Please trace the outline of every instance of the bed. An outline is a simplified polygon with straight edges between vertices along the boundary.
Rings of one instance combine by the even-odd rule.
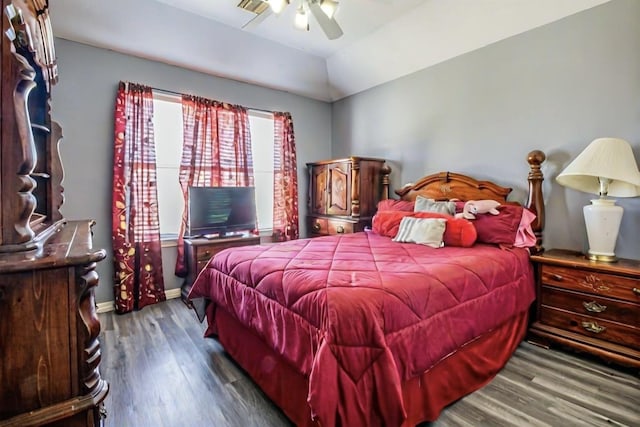
[[[230,355],[297,426],[413,426],[423,421],[435,420],[445,406],[487,384],[506,363],[525,335],[530,307],[535,297],[533,271],[528,255],[540,251],[544,214],[541,165],[545,155],[539,151],[529,152],[528,199],[525,206],[537,216],[530,225],[537,238],[530,249],[480,242],[470,247],[445,246],[437,248],[393,241],[390,237],[371,231],[224,250],[215,256],[194,282],[189,298],[206,300],[207,337],[216,337]],[[470,200],[495,200],[505,207],[515,203],[506,199],[511,189],[460,174],[445,172],[425,177],[395,192],[409,204],[418,198]]]

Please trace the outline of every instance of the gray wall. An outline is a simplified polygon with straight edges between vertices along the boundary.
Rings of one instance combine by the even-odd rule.
[[[330,105],[291,94],[211,76],[60,39],[56,40],[60,79],[53,92],[53,117],[62,124],[65,137],[60,147],[65,169],[65,216],[70,219],[96,218],[95,245],[111,251],[111,191],[114,100],[118,81],[128,80],[178,92],[192,93],[249,107],[292,112],[297,140],[302,228],[306,211],[305,162],[352,155],[386,157],[393,168],[392,185],[398,187],[429,173],[447,170],[470,174],[514,188],[513,199],[523,201],[526,196],[527,153],[533,149],[543,149],[549,157],[543,168],[546,178],[544,188],[547,207],[546,247],[563,247],[583,250],[587,248],[582,208],[592,196],[559,186],[553,179],[595,137],[618,136],[631,141],[637,160],[640,156],[640,0],[617,0],[464,55]],[[625,211],[616,253],[620,256],[640,259],[640,198],[619,200]],[[98,303],[112,300],[112,255],[98,266],[101,282],[96,295]],[[181,284],[172,276],[175,248],[166,248],[163,255],[168,290]]]
[[[431,173],[447,170],[466,173],[514,188],[513,200],[526,200],[527,153],[533,149],[542,149],[548,155],[543,170],[546,177],[544,187],[547,212],[544,247],[561,247],[585,251],[587,247],[582,208],[594,196],[565,188],[555,182],[556,175],[596,137],[615,136],[628,140],[633,147],[636,159],[640,159],[640,0],[617,0],[505,40],[337,102],[333,106],[333,156],[364,155],[388,158],[393,169],[392,186],[397,187]],[[621,257],[640,258],[640,198],[618,200],[625,210],[616,252]],[[439,42],[424,40],[425,45]]]
[[[114,104],[118,81],[127,80],[181,93],[190,93],[245,106],[275,111],[287,111],[292,114],[296,137],[299,183],[299,201],[302,232],[305,233],[304,216],[306,212],[306,162],[331,158],[331,108],[330,104],[278,91],[186,70],[181,68],[142,59],[57,38],[56,47],[60,78],[52,93],[54,119],[62,124],[64,136],[60,149],[65,171],[65,201],[62,211],[67,219],[94,218],[97,222],[94,231],[94,245],[108,250],[108,259],[98,264],[100,283],[96,295],[97,303],[113,300],[112,284],[113,264],[111,253],[111,202]],[[167,289],[178,287],[182,282],[173,276],[175,248],[164,248],[163,259]]]

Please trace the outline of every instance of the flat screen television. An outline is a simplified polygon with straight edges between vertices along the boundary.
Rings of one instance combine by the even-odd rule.
[[[239,233],[254,231],[257,227],[255,199],[255,187],[188,187],[188,215],[186,235],[191,238],[198,237],[222,237]]]

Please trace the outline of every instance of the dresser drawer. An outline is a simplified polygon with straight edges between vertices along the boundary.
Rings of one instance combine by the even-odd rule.
[[[618,298],[627,301],[640,303],[640,295],[638,291],[640,288],[640,280],[632,278],[585,270],[569,268],[551,265],[542,265],[541,272],[542,285],[551,285],[562,288],[608,297]]]
[[[354,232],[354,223],[345,221],[331,219],[326,222],[328,222],[328,234],[332,235],[337,234],[345,234]]]
[[[613,343],[640,350],[640,328],[633,327],[610,321],[550,307],[542,306],[540,314],[540,321],[545,324],[565,330],[574,332],[584,336],[607,341]]]
[[[309,219],[309,228],[311,233],[318,235],[328,235],[328,222],[326,218],[313,218],[313,217]]]
[[[560,309],[594,317],[595,318],[609,320],[635,327],[640,327],[640,305],[597,296],[581,292],[568,291],[545,286],[543,286],[541,298],[541,302],[543,306]]]
[[[311,216],[308,219],[308,229],[312,236],[347,234],[359,231],[363,231],[368,222],[365,220],[358,220],[356,221],[347,219],[327,217]]]

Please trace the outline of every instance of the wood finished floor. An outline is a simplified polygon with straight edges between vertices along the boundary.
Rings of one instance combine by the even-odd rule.
[[[101,314],[102,376],[110,383],[110,391],[105,401],[107,410],[106,427],[189,426],[246,427],[292,426],[290,422],[230,359],[216,340],[203,338],[204,325],[198,322],[194,313],[177,298],[125,315]],[[424,423],[419,427],[469,426],[640,426],[640,379],[635,372],[623,371],[595,361],[559,351],[543,349],[524,342],[502,372],[487,386],[449,406],[435,423]]]

